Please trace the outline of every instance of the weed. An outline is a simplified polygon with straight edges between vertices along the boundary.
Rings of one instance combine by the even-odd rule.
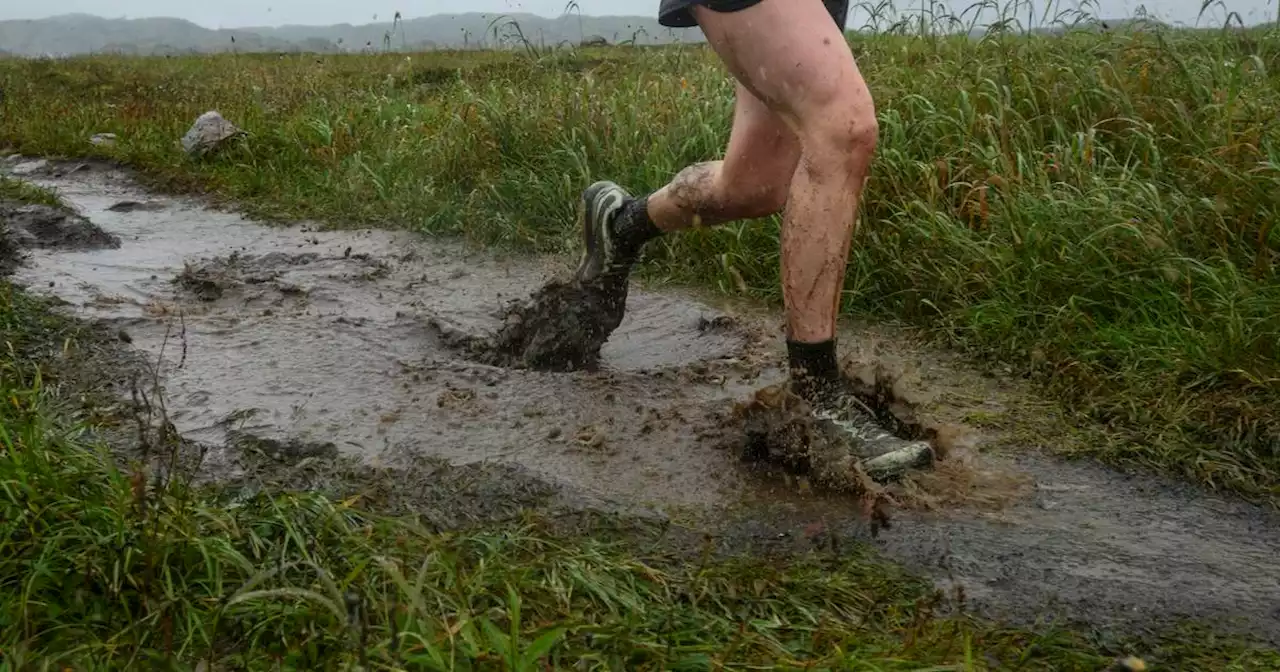
[[[60,208],[67,207],[55,192],[35,186],[23,181],[0,175],[0,201],[7,201],[20,204],[32,204]]]

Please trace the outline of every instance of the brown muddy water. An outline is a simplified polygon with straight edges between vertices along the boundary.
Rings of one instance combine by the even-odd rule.
[[[488,364],[455,348],[457,341],[498,332],[509,302],[525,299],[566,268],[563,260],[504,258],[457,243],[383,230],[331,231],[314,226],[270,227],[189,200],[146,193],[125,172],[97,164],[61,165],[15,160],[6,164],[17,175],[56,192],[121,244],[96,248],[34,247],[14,278],[34,291],[56,294],[77,316],[109,325],[158,368],[169,417],[185,438],[215,447],[203,466],[211,478],[242,481],[251,476],[242,458],[246,441],[292,464],[335,454],[372,466],[427,460],[464,470],[409,469],[376,486],[383,500],[407,491],[430,497],[444,479],[470,478],[460,505],[506,509],[551,498],[598,503],[700,526],[726,551],[793,552],[843,538],[874,544],[888,557],[963,592],[970,610],[1020,621],[1056,618],[1129,630],[1191,617],[1280,644],[1280,515],[1146,474],[1123,474],[1088,463],[1061,462],[1032,451],[962,453],[935,474],[967,485],[964,494],[931,511],[908,507],[892,511],[890,527],[870,536],[863,509],[852,498],[812,491],[794,479],[747,468],[729,447],[745,438],[731,411],[765,386],[781,381],[782,352],[776,317],[729,313],[679,293],[632,287],[625,317],[602,349],[594,371],[551,372]],[[998,392],[955,383],[969,375],[939,359],[915,386],[965,392],[968,410],[981,411],[997,404]],[[865,354],[872,348],[849,332],[844,347]]]

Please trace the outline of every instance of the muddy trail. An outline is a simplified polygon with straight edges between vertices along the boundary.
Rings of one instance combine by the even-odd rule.
[[[852,540],[873,544],[887,557],[964,593],[966,609],[1021,622],[1057,618],[1130,631],[1190,617],[1280,645],[1280,514],[1146,474],[1125,474],[1084,462],[1065,462],[1027,450],[987,450],[991,437],[975,428],[946,427],[949,452],[933,469],[894,491],[889,527],[882,529],[861,498],[817,488],[805,478],[743,461],[748,425],[734,415],[782,380],[783,348],[776,317],[731,311],[679,293],[631,287],[626,313],[591,365],[575,371],[544,371],[484,348],[505,333],[529,341],[528,327],[512,326],[510,309],[566,270],[565,260],[505,258],[458,243],[385,230],[333,231],[312,225],[268,226],[190,200],[146,193],[124,171],[102,165],[10,160],[8,171],[57,193],[108,236],[91,245],[28,243],[14,278],[34,291],[59,297],[76,316],[107,326],[158,369],[167,416],[186,440],[210,447],[200,466],[204,477],[256,487],[269,484],[325,488],[340,462],[363,474],[353,487],[368,499],[396,510],[430,510],[442,526],[514,516],[523,508],[606,511],[706,531],[723,552],[790,553]],[[881,353],[860,335],[844,334],[842,345],[868,365],[859,371],[871,387],[893,388],[895,398],[921,397],[919,415],[957,418],[998,408],[1009,389],[937,357]],[[915,376],[883,375],[907,367]]]

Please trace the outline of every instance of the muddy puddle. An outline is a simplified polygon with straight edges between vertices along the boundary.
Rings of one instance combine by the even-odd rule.
[[[746,331],[706,326],[725,322],[717,311],[678,296],[632,293],[628,315],[602,349],[596,371],[554,374],[481,363],[452,347],[436,325],[444,322],[457,333],[480,335],[499,332],[508,303],[525,299],[549,277],[548,267],[534,261],[493,259],[460,246],[389,231],[326,232],[307,226],[271,228],[184,202],[139,193],[113,173],[99,169],[32,181],[54,188],[88,218],[123,241],[119,248],[93,251],[35,250],[16,279],[51,291],[72,304],[82,318],[110,321],[160,364],[170,419],[185,436],[215,445],[225,443],[228,431],[252,432],[264,438],[333,443],[340,453],[378,462],[381,455],[421,451],[459,463],[494,461],[518,463],[543,476],[595,493],[667,505],[722,503],[743,487],[741,478],[723,468],[724,454],[710,439],[728,401],[747,392],[761,368],[751,364],[752,338]]]
[[[571,371],[543,371],[518,357],[493,358],[490,336],[507,334],[510,342],[534,342],[539,329],[512,329],[508,309],[566,270],[565,261],[498,257],[462,245],[389,230],[327,231],[313,226],[269,227],[186,200],[142,192],[122,172],[92,163],[81,169],[15,163],[26,180],[55,189],[87,219],[119,240],[119,247],[30,249],[15,279],[66,301],[78,316],[107,323],[158,366],[169,417],[184,437],[214,447],[204,461],[212,477],[247,483],[246,441],[261,461],[287,465],[280,482],[304,486],[325,480],[311,465],[338,458],[376,470],[414,463],[362,488],[408,507],[411,492],[434,498],[444,465],[470,470],[471,488],[451,505],[511,512],[515,504],[605,502],[656,517],[704,526],[725,551],[794,552],[839,539],[863,540],[946,587],[962,586],[969,608],[1022,621],[1060,617],[1089,621],[1094,627],[1141,627],[1185,617],[1209,620],[1280,643],[1280,516],[1146,475],[1124,475],[1085,463],[1065,463],[1025,450],[1001,455],[983,450],[984,436],[959,428],[957,458],[897,494],[886,522],[862,500],[817,491],[802,478],[747,467],[731,447],[746,440],[732,413],[764,387],[781,382],[781,339],[773,321],[722,310],[677,293],[631,288],[626,311],[590,366]],[[912,383],[921,388],[957,387],[945,365],[933,379]],[[969,389],[971,411],[994,404],[984,390]],[[842,337],[850,351],[864,351],[853,334]]]

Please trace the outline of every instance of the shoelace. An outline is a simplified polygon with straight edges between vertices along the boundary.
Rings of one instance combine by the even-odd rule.
[[[851,408],[853,404],[847,398],[839,397],[836,404],[830,407],[820,406],[816,411],[815,416],[821,419],[829,421],[849,434],[866,442],[879,442],[898,439],[894,435],[876,424],[872,416],[867,416],[853,409],[853,414],[857,415],[857,423],[852,419],[847,420],[842,418],[840,413],[835,409],[842,408]]]

